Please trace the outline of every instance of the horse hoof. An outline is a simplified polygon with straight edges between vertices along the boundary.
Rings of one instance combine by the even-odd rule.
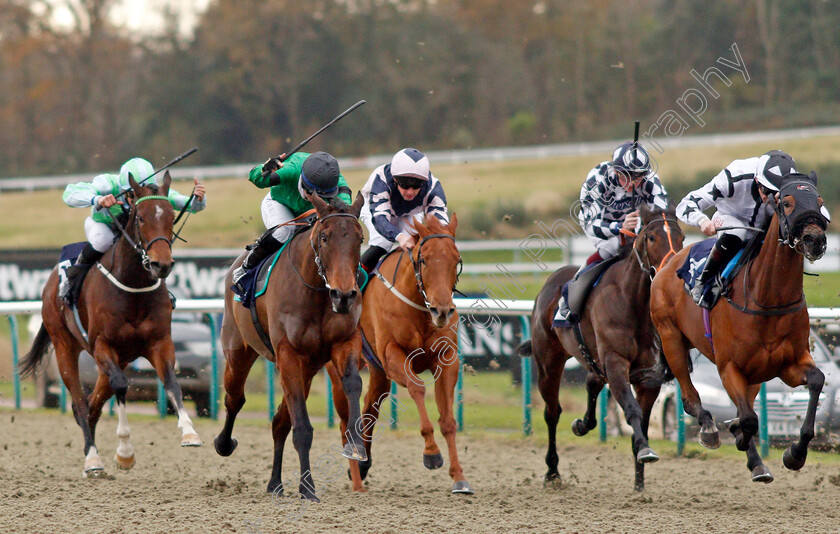
[[[649,447],[645,447],[638,452],[636,456],[636,461],[640,463],[652,463],[658,461],[659,459],[658,455]]]
[[[572,430],[575,435],[580,437],[586,435],[589,431],[589,430],[581,419],[575,419],[572,424]]]
[[[716,449],[720,447],[720,441],[719,432],[716,430],[709,432],[700,431],[699,436],[699,441],[701,445],[707,448],[712,449]]]
[[[433,454],[429,455],[424,453],[423,456],[423,464],[427,469],[432,470],[440,468],[444,465],[444,460],[441,453]]]
[[[763,464],[756,467],[752,470],[752,482],[760,482],[769,483],[775,480],[773,476],[767,468]]]
[[[105,474],[104,465],[99,457],[100,456],[95,456],[91,458],[86,458],[83,473],[83,477],[88,478],[99,478]]]
[[[117,467],[122,470],[129,470],[134,467],[135,463],[136,463],[135,458],[133,455],[127,458],[122,457],[117,453],[114,458],[114,461]]]
[[[783,455],[783,464],[787,469],[797,471],[801,469],[805,465],[806,458],[796,459],[793,454],[791,448],[787,448]]]
[[[544,478],[544,487],[560,487],[562,484],[560,473],[556,471],[554,471],[546,474]]]
[[[267,489],[267,493],[277,495],[275,496],[281,497],[284,495],[284,491],[282,482],[274,482],[272,479],[268,484]]]
[[[307,491],[306,494],[302,494],[302,497],[308,501],[314,503],[319,503],[321,502],[319,498],[313,493]]]
[[[464,481],[457,481],[453,484],[452,491],[453,494],[466,494],[470,495],[474,494],[474,490],[467,481],[463,480]]]
[[[217,453],[221,456],[226,457],[231,455],[236,448],[238,444],[238,440],[235,438],[230,438],[230,443],[226,446],[222,445],[220,441],[220,436],[217,436],[214,440],[214,446]]]
[[[190,433],[182,436],[182,440],[180,444],[181,447],[199,447],[203,445],[202,441],[198,435],[194,433]]]
[[[347,443],[343,448],[342,455],[346,458],[357,461],[362,462],[367,460],[367,455],[365,449]]]

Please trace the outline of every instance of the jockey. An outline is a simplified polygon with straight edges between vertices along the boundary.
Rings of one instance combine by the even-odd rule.
[[[631,142],[624,142],[615,149],[611,160],[602,162],[590,171],[581,189],[580,200],[579,222],[585,233],[592,240],[596,250],[581,267],[575,277],[588,266],[616,256],[620,248],[620,230],[635,232],[640,222],[638,207],[644,203],[664,210],[668,208],[669,198],[657,174],[652,170],[648,153],[642,146]],[[569,308],[565,298],[561,296],[555,320],[568,320]]]
[[[122,165],[119,174],[101,174],[93,178],[92,182],[82,182],[68,185],[63,194],[63,201],[70,207],[92,207],[92,214],[85,221],[84,226],[87,242],[81,252],[75,265],[68,268],[66,282],[62,284],[59,295],[69,306],[74,299],[89,268],[107,252],[118,237],[114,220],[127,211],[123,200],[117,200],[116,195],[131,189],[129,178],[129,172],[137,183],[143,184],[146,179],[154,173],[153,167],[149,161],[141,158],[132,158]],[[206,206],[206,189],[196,178],[194,182],[194,200],[190,202],[189,210],[193,213],[203,210]],[[183,209],[189,197],[169,188],[168,199],[176,210]]]
[[[705,235],[714,236],[721,227],[746,227],[761,228],[773,215],[773,199],[778,192],[783,181],[789,174],[796,172],[793,157],[781,151],[773,150],[761,156],[733,161],[704,186],[688,194],[677,206],[677,216],[682,222],[700,228]],[[746,228],[733,228],[720,232],[702,273],[692,289],[692,298],[702,307],[709,309],[714,299],[711,291],[703,291],[706,284],[718,274],[742,247],[750,231]],[[713,205],[716,211],[711,219],[703,213]]]
[[[432,213],[445,224],[449,223],[445,195],[440,182],[430,171],[429,158],[417,149],[405,148],[395,154],[390,164],[384,164],[375,169],[362,189],[364,204],[360,217],[369,232],[369,245],[361,259],[362,267],[369,273],[374,269],[382,256],[398,246],[407,252],[416,244],[413,223]]]
[[[232,279],[233,284],[239,286],[240,281],[247,271],[255,267],[264,259],[278,250],[295,232],[296,226],[284,224],[314,208],[312,203],[304,198],[305,194],[317,193],[321,198],[328,202],[336,196],[348,205],[352,203],[350,189],[345,179],[340,173],[338,162],[333,156],[325,152],[308,153],[298,152],[281,162],[279,158],[271,158],[262,165],[255,166],[249,173],[249,180],[259,188],[271,188],[261,203],[262,218],[267,230],[254,244],[248,246],[248,254],[240,266],[233,272]]]

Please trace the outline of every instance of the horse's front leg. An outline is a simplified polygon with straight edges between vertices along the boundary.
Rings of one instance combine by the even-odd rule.
[[[729,429],[735,437],[736,446],[738,450],[745,451],[747,456],[747,465],[750,470],[753,482],[771,483],[774,478],[772,474],[764,464],[757,450],[756,444],[759,426],[758,417],[753,408],[755,399],[760,389],[760,385],[749,385],[743,375],[733,364],[729,363],[720,370],[721,381],[737,409],[737,419],[729,423]]]
[[[423,355],[423,349],[415,349],[410,359],[405,352],[395,341],[390,341],[385,348],[386,367],[388,376],[402,387],[406,387],[418,410],[421,426],[421,434],[424,438],[423,465],[430,470],[437,469],[443,466],[444,462],[441,452],[434,439],[434,429],[428,415],[425,403],[425,383],[415,372],[412,362],[414,357]],[[435,376],[433,380],[440,378]]]
[[[130,442],[131,429],[128,424],[126,410],[126,397],[128,382],[121,368],[111,359],[107,359],[100,373],[94,389],[89,399],[89,424],[94,434],[104,404],[113,394],[116,398],[118,422],[116,434],[119,440],[114,459],[116,466],[121,469],[130,470],[135,464],[135,451]],[[116,355],[112,353],[105,357],[110,358]]]
[[[174,368],[175,359],[174,352],[174,346],[171,337],[167,336],[152,346],[147,359],[151,362],[164,386],[165,390],[170,401],[175,406],[178,417],[178,428],[182,431],[181,447],[197,447],[202,445],[202,441],[193,427],[191,419],[187,413],[183,403],[182,391],[176,380]]]
[[[825,377],[821,370],[812,365],[803,369],[800,365],[790,371],[791,376],[784,372],[783,380],[789,384],[796,383],[793,379],[798,373],[800,381],[803,374],[810,396],[805,418],[801,427],[799,440],[786,450],[783,457],[784,466],[791,470],[800,470],[804,465],[806,460],[808,445],[815,435],[815,419],[819,396],[823,388]]]
[[[436,364],[434,373],[438,378],[435,383],[435,394],[439,415],[439,427],[447,443],[450,462],[449,474],[453,480],[452,493],[461,494],[474,494],[474,490],[464,476],[462,468],[458,458],[456,442],[456,423],[453,411],[454,391],[458,377],[459,369],[459,362],[456,345],[453,339],[449,353],[439,358],[439,363]]]
[[[572,424],[572,431],[577,436],[583,436],[593,429],[597,426],[596,406],[597,398],[605,384],[604,378],[599,374],[595,372],[589,372],[586,379],[587,403],[587,408],[583,419],[575,419]]]
[[[351,339],[345,342],[333,344],[331,351],[331,360],[340,377],[341,384],[347,403],[348,410],[345,435],[346,441],[342,455],[351,460],[366,461],[367,457],[362,437],[360,413],[360,400],[362,389],[362,383],[358,367],[362,347],[361,330],[357,327]]]
[[[287,407],[291,420],[293,445],[299,456],[300,470],[299,494],[308,501],[320,502],[314,485],[312,473],[310,469],[310,452],[313,439],[313,429],[308,414],[306,403],[309,385],[316,372],[301,363],[305,358],[288,345],[278,344],[275,348],[278,371],[280,375],[284,392],[283,402]],[[277,437],[275,433],[275,466],[277,461]],[[274,422],[279,422],[276,416]],[[283,410],[282,404],[279,410]]]

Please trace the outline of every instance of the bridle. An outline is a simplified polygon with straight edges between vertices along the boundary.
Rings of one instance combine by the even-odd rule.
[[[376,275],[390,291],[402,301],[408,305],[418,310],[431,313],[431,306],[426,293],[422,273],[422,267],[425,263],[422,253],[422,246],[426,241],[437,238],[445,238],[450,239],[455,243],[455,238],[448,234],[430,234],[422,239],[416,246],[417,256],[416,260],[412,254],[408,254],[412,262],[417,287],[424,301],[425,308],[418,305],[406,297],[396,289],[395,285],[398,269],[405,251],[402,252],[394,268],[393,282],[388,281],[377,269]],[[463,269],[463,262],[459,255],[455,285],[457,284]],[[456,291],[455,286],[452,291]]]
[[[131,237],[124,226],[120,222],[117,217],[112,217],[112,219],[124,238],[140,257],[143,268],[151,273],[151,261],[147,253],[151,246],[158,241],[164,241],[172,250],[172,241],[169,237],[163,236],[157,236],[148,241],[144,246],[144,239],[140,227],[141,218],[137,210],[137,206],[142,202],[153,200],[162,200],[169,203],[169,197],[161,195],[149,195],[137,198],[134,202],[134,210],[132,227],[137,236],[137,244]]]
[[[641,239],[637,239],[633,246],[633,252],[640,267],[643,272],[647,272],[652,281],[657,272],[663,268],[669,258],[677,254],[672,237],[672,230],[669,223],[673,224],[679,229],[678,220],[668,217],[662,212],[662,219],[657,218],[648,222],[645,226],[641,233]],[[664,230],[668,238],[669,250],[661,261],[658,267],[653,266],[650,260],[646,236],[654,223],[662,223],[664,226]],[[636,233],[621,229],[620,232],[629,237],[636,237]],[[643,254],[640,254],[636,242],[642,241]]]
[[[358,218],[354,215],[350,213],[332,213],[318,218],[312,228],[309,238],[309,242],[314,254],[314,260],[320,277],[324,283],[324,287],[313,286],[305,281],[297,269],[291,257],[291,252],[287,255],[293,271],[304,286],[313,291],[327,291],[333,288],[328,281],[323,261],[320,254],[321,248],[321,240],[317,238],[318,234],[316,230],[317,225],[330,218],[337,217],[350,217],[354,219],[358,222]],[[318,243],[317,248],[313,241],[314,236]]]

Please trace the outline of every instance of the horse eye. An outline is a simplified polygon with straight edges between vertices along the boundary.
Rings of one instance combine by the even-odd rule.
[[[652,243],[655,241],[655,236],[651,235],[649,236],[648,237],[648,241]]]
[[[327,235],[323,233],[320,234],[320,239],[322,243],[326,244],[328,240]]]

